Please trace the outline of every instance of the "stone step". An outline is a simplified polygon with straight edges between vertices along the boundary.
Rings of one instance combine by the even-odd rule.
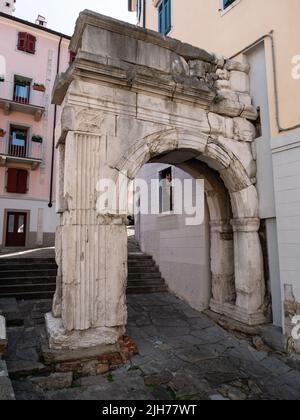
[[[55,265],[55,259],[53,258],[11,258],[8,257],[4,258],[0,258],[0,267],[4,264],[11,263],[9,264],[20,265],[24,265],[29,264],[36,265],[46,263],[54,263]]]
[[[50,368],[40,363],[31,361],[24,361],[20,360],[16,361],[9,361],[8,359],[7,364],[8,371],[10,378],[14,379],[18,379],[25,378],[29,376],[40,376],[41,374],[45,374],[50,373]]]
[[[128,260],[141,260],[139,259],[146,260],[152,260],[152,257],[148,255],[141,253],[129,253],[128,256]]]
[[[158,282],[152,281],[150,282],[146,282],[148,283],[142,282],[128,282],[127,287],[128,288],[142,287],[144,288],[161,287],[166,287],[165,282],[163,281]]]
[[[38,269],[34,269],[26,271],[17,269],[19,270],[16,270],[0,271],[0,279],[18,278],[39,277],[37,276],[46,277],[55,277],[57,274],[57,269],[48,270]]]
[[[140,279],[140,280],[144,279],[148,279],[161,278],[161,273],[157,271],[157,272],[150,273],[146,272],[140,273],[131,273],[129,272],[128,276],[128,280],[135,279]]]
[[[168,292],[168,289],[166,285],[162,286],[152,286],[146,287],[148,286],[143,286],[131,287],[131,286],[127,288],[127,294],[141,294],[160,293],[164,293]]]
[[[160,276],[161,277],[153,277],[145,279],[134,278],[128,279],[128,284],[132,284],[133,285],[138,283],[141,284],[165,284],[165,283],[164,279]]]
[[[130,274],[137,273],[153,273],[158,272],[158,267],[154,265],[152,266],[142,266],[136,265],[138,266],[130,266],[128,267],[128,271]]]
[[[149,267],[156,266],[156,265],[154,261],[149,259],[144,260],[140,259],[142,260],[128,260],[128,266],[129,268],[133,268],[137,266],[140,267]]]
[[[57,265],[54,263],[44,263],[34,264],[30,263],[24,264],[16,264],[8,262],[4,264],[0,264],[0,272],[3,271],[13,271],[18,270],[29,271],[39,268],[37,269],[44,270],[57,270]]]
[[[30,285],[28,284],[22,284],[18,283],[20,284],[14,284],[0,285],[0,296],[7,295],[5,294],[10,293],[17,292],[15,293],[32,292],[55,292],[56,284],[54,283],[39,283]]]
[[[16,277],[0,279],[0,286],[21,284],[25,286],[26,285],[30,285],[43,284],[47,283],[48,284],[56,284],[56,277],[54,276],[50,276],[42,277],[44,276],[39,276],[37,277],[28,277],[24,278]]]
[[[6,292],[7,293],[1,293],[1,298],[15,298],[17,301],[22,300],[49,300],[53,299],[54,293],[55,292],[42,292],[36,291],[34,292],[20,292],[22,293],[14,292],[10,293]]]

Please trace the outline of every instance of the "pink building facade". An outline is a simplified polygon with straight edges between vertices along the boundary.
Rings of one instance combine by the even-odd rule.
[[[55,162],[54,129],[60,113],[51,102],[51,94],[56,75],[66,70],[70,63],[69,44],[70,37],[47,29],[46,23],[40,15],[36,25],[0,12],[0,252],[13,248],[33,248],[43,246],[53,246],[57,219],[55,208]]]

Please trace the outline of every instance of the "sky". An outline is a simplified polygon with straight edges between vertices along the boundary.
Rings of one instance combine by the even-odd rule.
[[[29,21],[34,22],[38,14],[45,16],[48,23],[47,28],[61,32],[68,35],[72,35],[74,31],[75,22],[81,10],[88,9],[125,21],[135,24],[136,22],[135,13],[128,12],[128,0],[16,0],[16,9],[15,16]]]

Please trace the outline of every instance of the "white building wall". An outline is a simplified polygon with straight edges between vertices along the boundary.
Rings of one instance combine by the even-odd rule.
[[[276,201],[278,233],[280,268],[282,288],[286,285],[292,285],[296,301],[300,302],[300,131],[295,131],[284,136],[273,138],[272,143]]]
[[[260,108],[262,131],[261,137],[257,138],[255,143],[256,147],[257,161],[257,186],[259,197],[259,214],[261,219],[265,220],[266,228],[269,274],[269,286],[271,293],[272,301],[273,323],[279,327],[283,327],[283,316],[282,289],[280,277],[277,234],[277,227],[275,197],[272,154],[271,147],[271,141],[270,114],[267,84],[266,59],[264,42],[247,52],[247,59],[251,67],[250,74],[250,92],[255,106]]]
[[[181,298],[188,302],[191,306],[200,311],[208,308],[211,295],[210,248],[208,212],[205,208],[205,223],[200,226],[186,226],[185,221],[186,215],[141,215],[136,217],[137,223],[137,238],[141,245],[142,250],[151,255],[159,266],[161,272],[171,291]],[[153,164],[146,164],[137,176],[138,178],[147,180],[149,186],[152,179],[158,179],[160,171],[171,165]],[[182,180],[191,178],[188,174],[173,166],[173,177]],[[158,202],[160,197],[156,197]]]
[[[0,198],[0,249],[5,246],[5,233],[4,231],[6,226],[5,211],[29,211],[29,224],[27,227],[28,233],[32,234],[27,237],[27,247],[33,247],[41,245],[40,241],[41,237],[44,239],[44,234],[48,235],[48,241],[54,244],[54,238],[58,217],[55,212],[55,205],[51,210],[48,206],[48,201],[44,200],[22,199]]]

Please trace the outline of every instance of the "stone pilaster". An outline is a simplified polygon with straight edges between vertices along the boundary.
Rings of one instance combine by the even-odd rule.
[[[265,290],[263,258],[261,246],[258,232],[260,225],[260,220],[255,218],[246,218],[242,219],[235,219],[231,222],[234,232],[235,284],[237,297],[236,302],[236,308],[237,314],[240,314],[241,320],[249,324],[263,323],[265,320],[263,313],[264,308]]]
[[[234,266],[233,234],[231,225],[225,221],[213,221],[210,223],[211,229],[211,259],[212,281],[212,299],[211,306],[213,307],[215,303],[221,304],[228,303],[233,303],[235,300]]]
[[[106,137],[70,132],[66,140],[66,150],[64,170],[63,200],[65,204],[61,214],[61,225],[58,232],[57,255],[57,262],[59,266],[58,279],[61,283],[57,290],[54,302],[53,313],[46,316],[50,348],[55,349],[72,349],[115,344],[124,333],[127,320],[126,298],[127,260],[127,236],[124,218],[117,215],[103,216],[97,212],[96,206],[97,200],[97,184],[105,175],[102,145]]]

